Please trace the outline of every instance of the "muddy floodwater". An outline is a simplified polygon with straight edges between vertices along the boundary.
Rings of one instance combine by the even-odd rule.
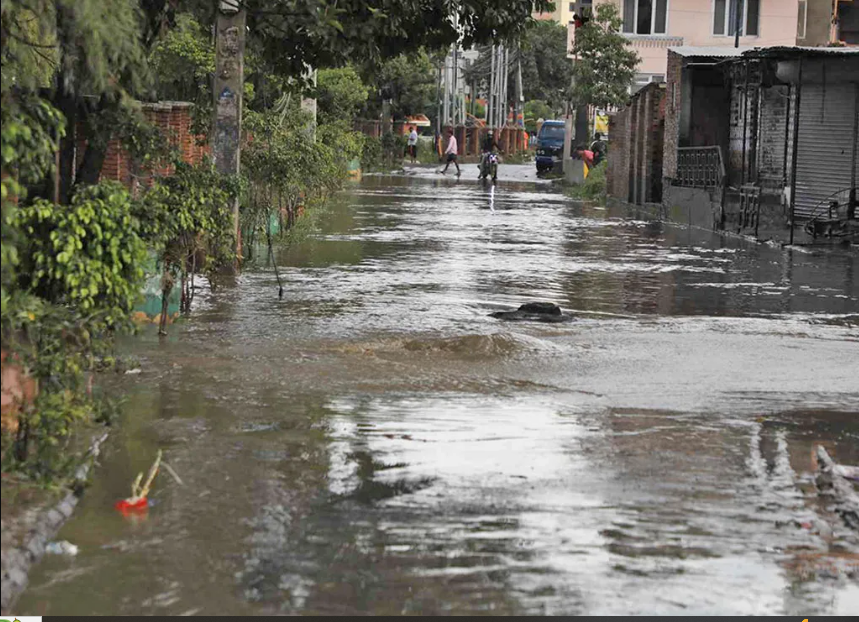
[[[846,528],[814,487],[812,452],[819,443],[845,464],[859,464],[859,258],[855,250],[785,250],[642,220],[569,201],[551,184],[532,181],[532,167],[502,166],[497,187],[479,185],[475,165],[465,165],[461,180],[424,170],[396,176],[366,177],[333,201],[316,235],[279,254],[285,297],[278,301],[274,271],[265,263],[248,267],[234,286],[199,292],[192,312],[161,341],[151,329],[123,344],[124,353],[138,358],[141,373],[111,379],[104,389],[126,401],[82,504],[58,537],[79,546],[78,556],[49,556],[37,567],[15,611],[31,614],[729,614],[844,615],[859,612],[859,534]],[[157,476],[147,515],[125,518],[112,507],[160,448],[183,485],[164,472]],[[554,302],[577,318],[565,324],[506,323],[487,316],[529,301]]]

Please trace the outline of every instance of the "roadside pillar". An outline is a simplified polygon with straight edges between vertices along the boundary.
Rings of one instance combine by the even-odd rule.
[[[308,126],[308,130],[311,140],[315,141],[317,121],[317,101],[315,91],[312,97],[303,97],[301,101],[301,109],[310,116],[310,120]],[[317,85],[317,80],[318,72],[314,69],[309,69],[305,76],[309,84],[311,84],[314,91]]]
[[[212,150],[215,168],[219,173],[227,175],[238,175],[240,166],[240,137],[242,114],[243,84],[243,62],[246,34],[246,12],[239,0],[220,0],[216,22],[216,68],[214,80],[214,115],[212,145]],[[237,256],[236,271],[241,255],[241,241],[239,227],[239,206],[238,197],[234,197],[231,208],[234,221],[235,249]]]

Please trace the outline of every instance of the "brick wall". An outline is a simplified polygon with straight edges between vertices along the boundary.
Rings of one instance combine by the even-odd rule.
[[[143,114],[148,121],[159,128],[170,144],[178,149],[183,161],[190,164],[199,164],[210,151],[205,138],[192,133],[191,103],[184,102],[142,103]],[[171,167],[164,165],[157,165],[146,171],[134,173],[130,155],[122,147],[118,139],[112,139],[109,143],[100,178],[118,181],[131,188],[138,183],[144,183],[152,177],[168,175],[172,172]],[[78,153],[82,153],[86,141],[82,139],[79,143]],[[78,136],[85,135],[78,129]]]
[[[669,180],[675,178],[677,173],[677,150],[679,146],[679,135],[681,110],[682,76],[684,61],[683,57],[669,49],[668,54],[666,80],[666,99],[664,109],[664,119],[663,158],[662,162],[663,168],[662,175]]]
[[[629,139],[631,128],[631,107],[627,106],[610,117],[609,126],[609,133],[611,140],[607,162],[607,195],[626,202],[629,197],[629,147],[630,143]]]
[[[639,204],[661,201],[663,142],[665,106],[665,86],[653,82],[636,93],[626,107],[614,115],[610,121],[611,146],[609,152],[607,176],[607,191],[610,196],[625,202]]]

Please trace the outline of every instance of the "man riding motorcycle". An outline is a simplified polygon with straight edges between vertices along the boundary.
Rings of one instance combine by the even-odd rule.
[[[481,160],[479,165],[480,171],[480,180],[488,177],[491,172],[493,181],[497,181],[497,164],[498,160],[497,151],[501,150],[495,139],[493,131],[489,130],[484,139],[481,148]]]

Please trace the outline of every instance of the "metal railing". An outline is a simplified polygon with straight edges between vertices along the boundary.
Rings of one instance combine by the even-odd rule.
[[[722,187],[725,179],[725,168],[720,146],[707,146],[705,147],[684,147],[678,148],[678,162],[676,184],[680,186],[702,188],[715,188]]]
[[[760,204],[761,192],[761,188],[753,184],[748,184],[740,187],[739,192],[740,204],[737,233],[742,233],[748,229],[753,229],[755,237],[758,237],[761,202]]]
[[[643,48],[664,48],[680,46],[684,45],[684,38],[676,36],[656,35],[641,35],[629,33],[622,33],[632,47]]]
[[[856,219],[857,193],[857,187],[848,187],[836,191],[819,202],[812,211],[812,216],[805,222],[805,231],[815,239],[820,235],[828,237],[838,237],[850,234],[846,226],[847,221]]]

